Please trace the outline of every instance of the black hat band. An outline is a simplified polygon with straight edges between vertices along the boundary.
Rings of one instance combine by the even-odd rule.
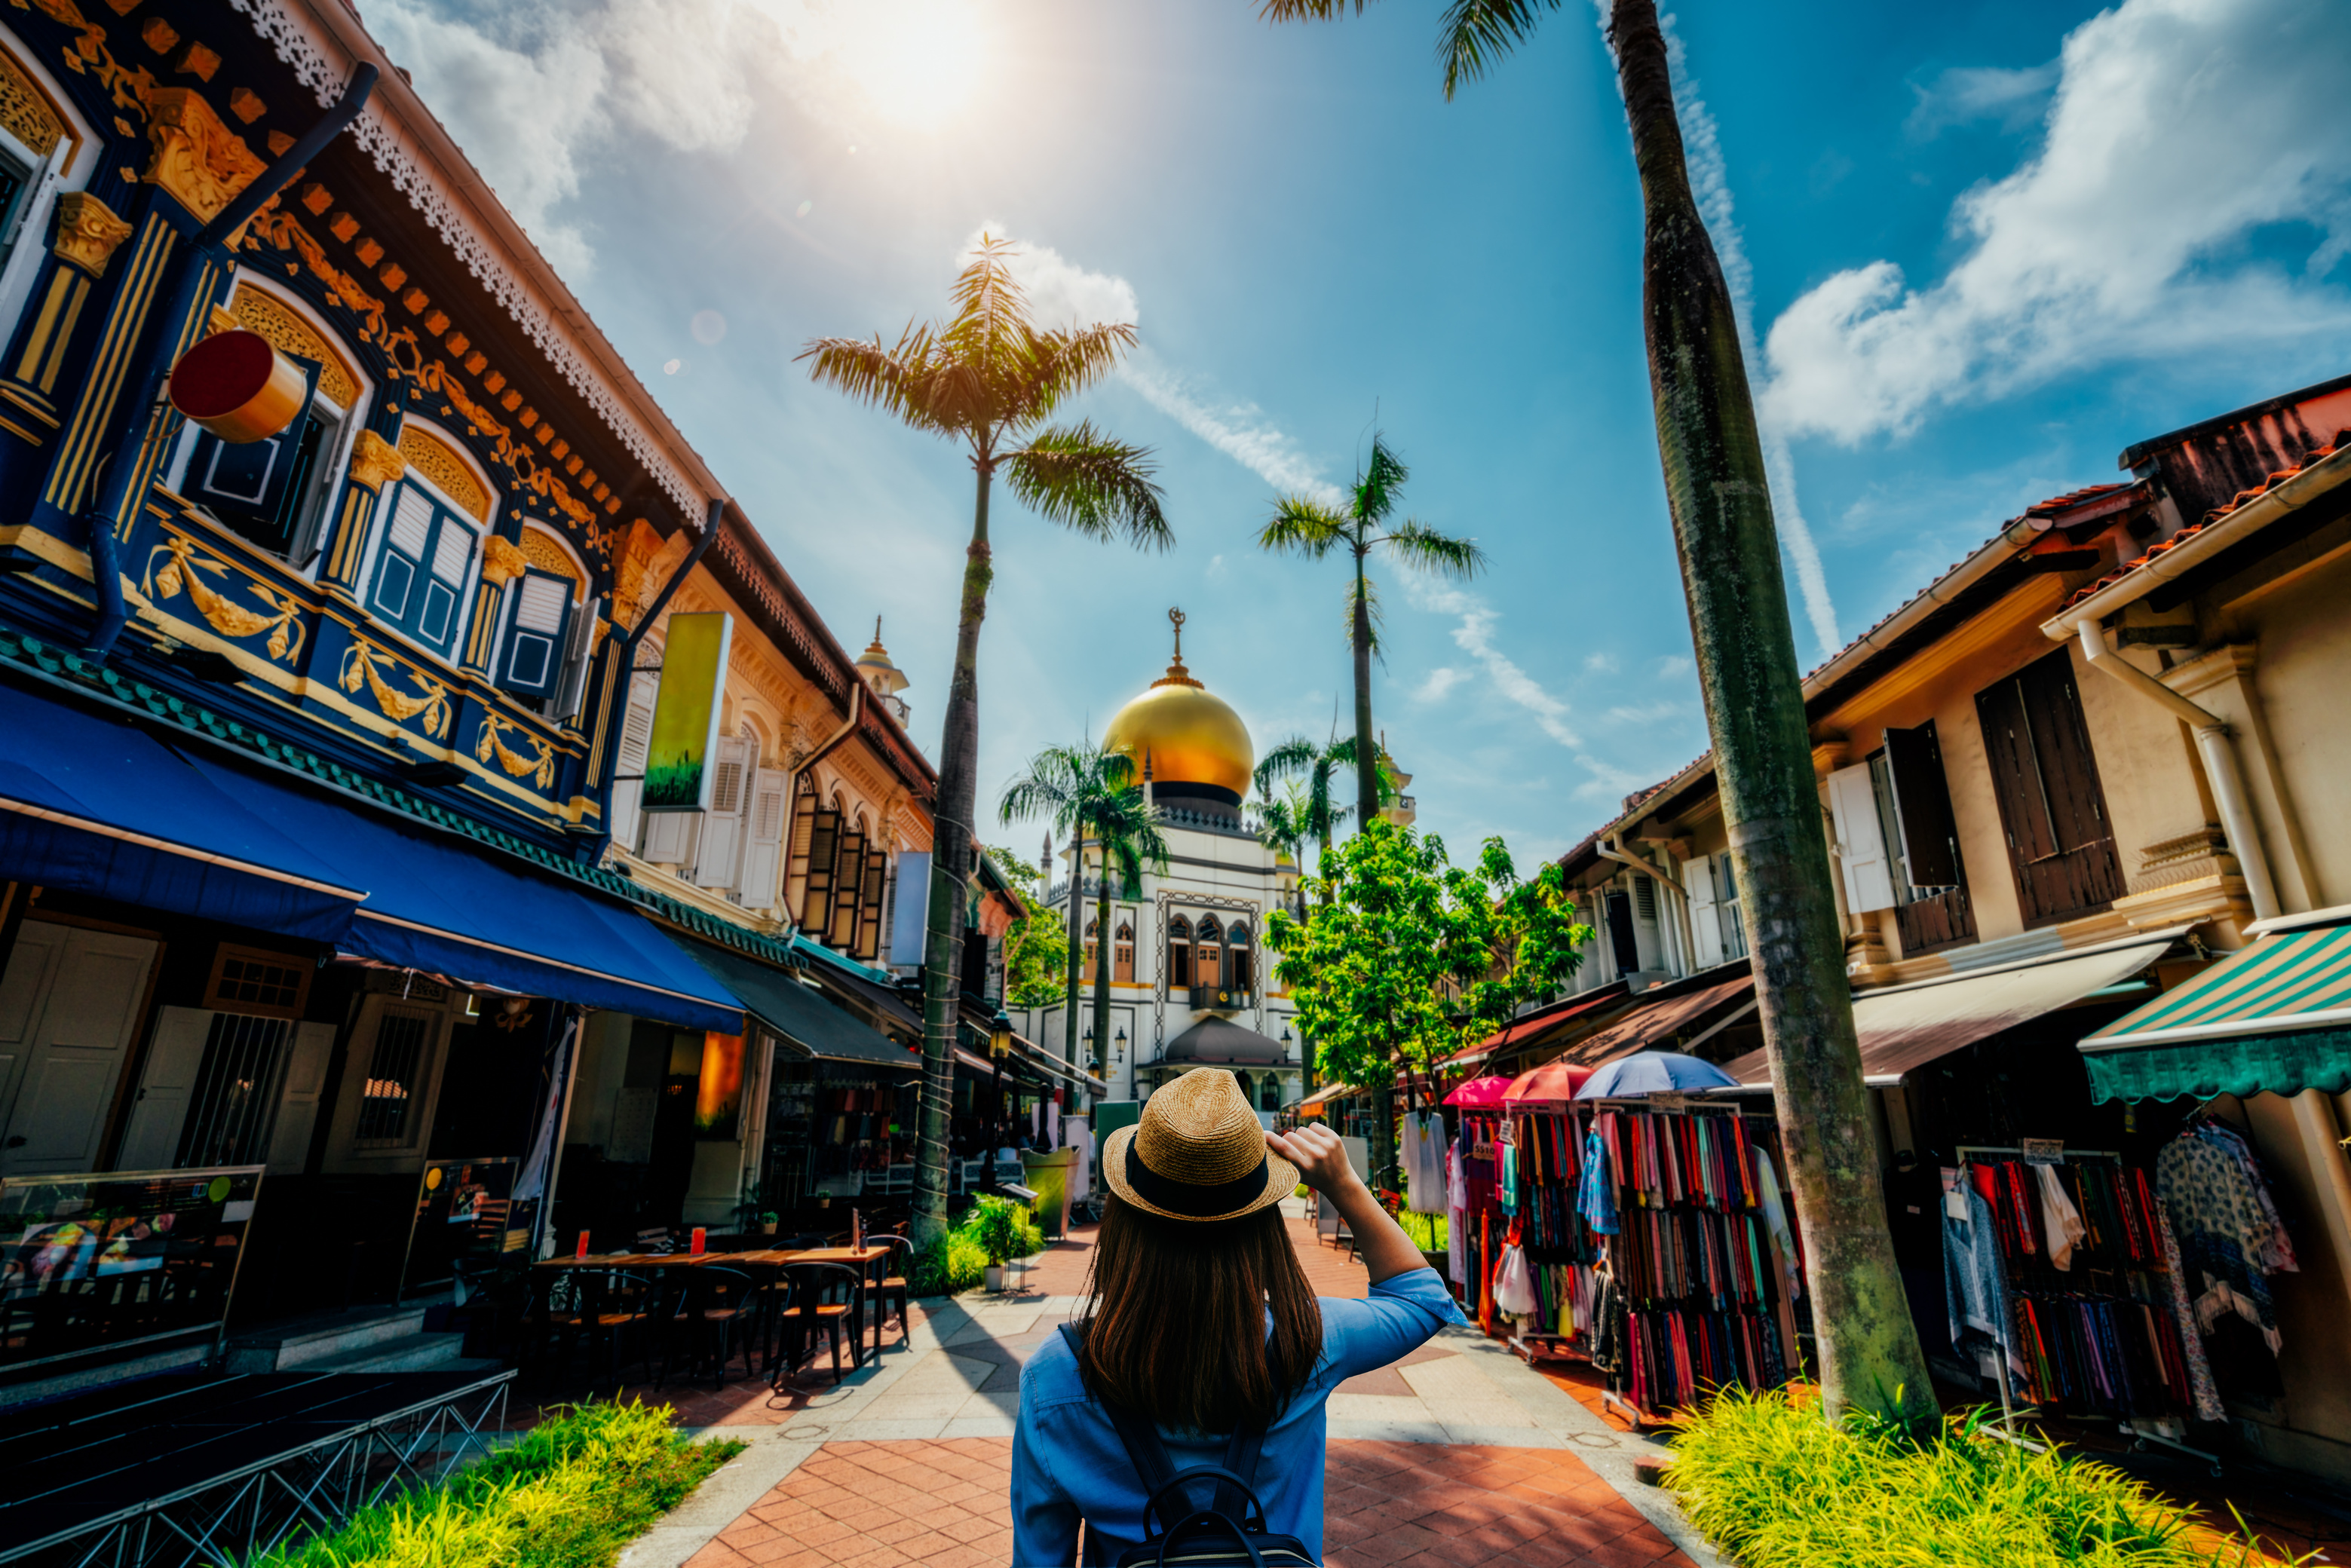
[[[1231,1214],[1261,1196],[1265,1189],[1269,1161],[1262,1155],[1254,1170],[1235,1180],[1207,1186],[1176,1180],[1153,1172],[1142,1155],[1139,1134],[1128,1142],[1125,1177],[1136,1195],[1162,1209],[1188,1218],[1204,1218]]]

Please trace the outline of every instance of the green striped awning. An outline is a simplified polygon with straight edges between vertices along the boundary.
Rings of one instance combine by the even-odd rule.
[[[2335,1093],[2351,1087],[2351,924],[2278,932],[2262,939],[2081,1040],[2095,1101],[2272,1092],[2293,1094],[2312,1087]]]

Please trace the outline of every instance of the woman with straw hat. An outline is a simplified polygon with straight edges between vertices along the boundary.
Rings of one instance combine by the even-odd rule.
[[[1151,1094],[1138,1124],[1113,1133],[1102,1150],[1102,1174],[1109,1188],[1092,1259],[1089,1301],[1071,1334],[1050,1337],[1023,1368],[1011,1480],[1015,1568],[1071,1564],[1082,1519],[1088,1564],[1111,1563],[1144,1541],[1147,1490],[1120,1436],[1112,1406],[1153,1425],[1176,1470],[1221,1464],[1235,1431],[1264,1432],[1253,1484],[1270,1532],[1295,1537],[1321,1561],[1327,1397],[1341,1381],[1395,1362],[1461,1317],[1446,1286],[1352,1169],[1338,1136],[1315,1124],[1281,1135],[1264,1131],[1230,1071],[1200,1067]],[[1335,1207],[1353,1232],[1371,1279],[1368,1300],[1315,1298],[1306,1281],[1278,1204],[1302,1180]]]

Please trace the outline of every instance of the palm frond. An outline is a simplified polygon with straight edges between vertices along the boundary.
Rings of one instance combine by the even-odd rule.
[[[1259,547],[1271,552],[1294,554],[1318,559],[1352,537],[1350,520],[1324,504],[1305,497],[1293,496],[1279,498],[1273,517],[1261,529],[1258,538]]]
[[[795,360],[810,361],[810,379],[863,402],[876,406],[920,428],[951,432],[955,423],[938,418],[930,387],[936,370],[929,329],[908,326],[894,348],[884,346],[878,334],[870,340],[831,336],[811,340]]]
[[[1409,566],[1425,572],[1467,580],[1488,564],[1485,553],[1473,540],[1444,535],[1416,521],[1409,521],[1386,534],[1382,541],[1391,553]]]
[[[1034,331],[1023,289],[1010,271],[1010,262],[1019,253],[1009,242],[983,235],[980,244],[949,291],[956,312],[940,334],[962,360],[984,363],[1019,357]]]
[[[1319,748],[1303,737],[1292,737],[1276,745],[1259,761],[1254,774],[1254,782],[1260,794],[1271,800],[1271,785],[1278,779],[1311,772],[1319,758]]]
[[[1016,405],[1008,409],[1008,423],[1019,427],[1049,416],[1062,401],[1101,380],[1114,369],[1122,356],[1137,344],[1137,330],[1132,323],[1096,323],[1088,326],[1032,333],[1027,348],[1027,364]]]
[[[1040,431],[1024,448],[1004,455],[1006,481],[1016,497],[1050,519],[1084,535],[1104,540],[1123,538],[1133,544],[1165,549],[1175,541],[1163,511],[1163,490],[1153,479],[1155,469],[1149,449],[1113,441],[1083,422],[1075,425]]]
[[[1088,748],[1050,746],[1030,758],[1026,773],[1008,787],[999,803],[999,820],[1005,824],[1041,816],[1050,818],[1058,829],[1068,829],[1092,792],[1087,787],[1099,768],[1096,755]]]
[[[1360,580],[1367,614],[1370,650],[1375,657],[1384,657],[1382,636],[1384,618],[1379,593],[1374,581],[1367,577]],[[1343,623],[1346,645],[1352,652],[1357,585],[1357,580],[1350,578],[1346,586]]]
[[[1479,79],[1533,30],[1542,11],[1557,9],[1562,0],[1451,0],[1439,23],[1438,57],[1444,68],[1443,93],[1449,101],[1463,82]]]
[[[1374,432],[1370,459],[1355,486],[1354,515],[1359,525],[1380,521],[1393,510],[1397,493],[1410,476],[1408,468],[1385,444],[1384,434]]]
[[[1260,9],[1261,18],[1272,22],[1333,20],[1341,16],[1351,7],[1359,15],[1365,9],[1368,0],[1264,0]]]

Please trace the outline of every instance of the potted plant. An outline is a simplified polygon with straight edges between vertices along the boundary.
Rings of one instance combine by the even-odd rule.
[[[987,1196],[979,1198],[967,1223],[967,1235],[983,1251],[988,1261],[984,1276],[985,1289],[999,1293],[1005,1287],[1006,1263],[1022,1246],[1022,1207],[1004,1197]]]
[[[778,1228],[779,1216],[775,1210],[765,1210],[759,1216],[761,1232],[766,1235],[774,1235]]]

